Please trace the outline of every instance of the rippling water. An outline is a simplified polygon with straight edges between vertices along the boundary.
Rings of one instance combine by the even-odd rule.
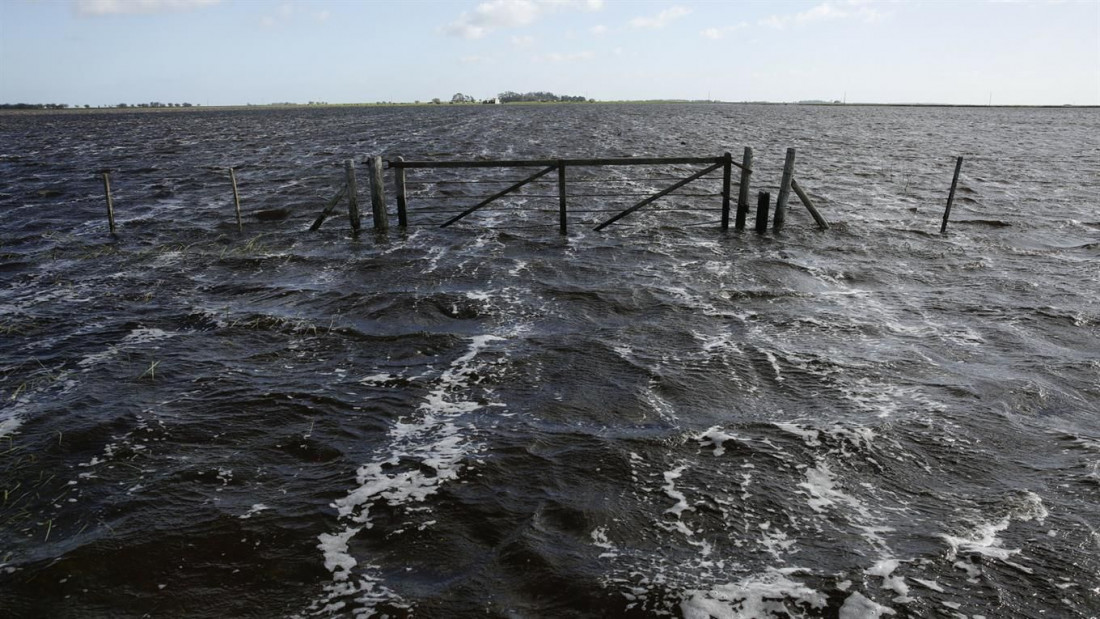
[[[988,109],[691,105],[266,110],[0,116],[0,609],[16,617],[422,616],[951,617],[1091,617],[1100,613],[1100,142],[1100,112],[1094,109]],[[557,235],[555,183],[535,184],[524,195],[447,229],[429,225],[526,173],[482,172],[497,184],[452,183],[473,175],[410,172],[411,228],[353,237],[339,214],[314,234],[305,229],[341,184],[344,159],[376,154],[417,159],[715,155],[755,147],[753,190],[777,190],[785,148],[798,148],[797,177],[835,226],[825,233],[794,203],[782,235],[718,231],[718,180],[709,177],[597,234],[591,226],[687,168],[572,171],[570,235]],[[937,233],[956,154],[966,157],[949,235]],[[120,237],[108,238],[98,169],[111,169]],[[236,166],[246,218],[243,236],[234,223],[226,166]]]

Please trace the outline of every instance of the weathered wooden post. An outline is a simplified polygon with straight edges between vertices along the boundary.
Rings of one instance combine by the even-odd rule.
[[[237,183],[234,168],[230,167],[229,172],[232,187],[235,209],[236,220],[239,234],[243,233],[243,227],[241,213],[240,201]]]
[[[783,171],[781,183],[776,202],[773,227],[774,232],[780,232],[784,226],[787,202],[789,198],[795,160],[795,148],[788,148],[786,154],[786,158]]]
[[[109,231],[112,236],[116,236],[116,228],[114,215],[113,202],[111,191],[108,171],[102,171],[102,177],[106,199],[108,220],[109,226]]]
[[[732,155],[727,151],[724,155],[723,180],[722,201],[721,230],[728,230],[730,209],[732,165]]]
[[[403,157],[399,156],[394,161],[399,165],[393,166],[392,162],[390,167],[394,167],[394,178],[399,224],[400,227],[407,227],[407,209],[406,186],[406,177],[405,168],[399,164],[404,161]]]
[[[770,192],[759,192],[756,219],[756,232],[761,234],[766,232],[770,203]]]
[[[750,187],[750,179],[753,162],[753,148],[745,146],[744,150],[740,180],[739,194],[735,226],[735,230],[740,231],[744,231],[747,215],[749,211]]]
[[[792,178],[791,183],[792,188],[810,213],[821,230],[826,230],[830,227],[827,221],[815,207],[809,197],[798,184],[796,180]]]
[[[564,162],[560,158],[557,162],[559,200],[559,233],[563,235],[567,235],[567,211],[566,174]]]
[[[370,160],[369,167],[371,174],[371,196],[373,223],[375,230],[382,231],[388,230],[388,215],[386,210],[384,184],[382,157],[375,155]]]
[[[941,227],[941,235],[946,234],[947,227],[951,211],[962,164],[964,158],[960,156],[957,159],[953,177]]]
[[[353,232],[358,232],[361,226],[358,202],[358,196],[354,165],[353,160],[349,159],[345,161],[346,185],[347,190],[350,224]]]

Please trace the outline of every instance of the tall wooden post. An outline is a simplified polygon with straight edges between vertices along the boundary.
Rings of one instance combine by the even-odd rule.
[[[358,232],[361,226],[358,199],[357,185],[353,160],[349,159],[345,161],[346,183],[348,199],[349,214],[350,224],[353,232]]]
[[[758,195],[758,201],[756,219],[756,232],[761,234],[766,232],[770,203],[770,192],[760,192]]]
[[[784,225],[785,220],[786,208],[790,193],[795,160],[795,148],[788,148],[786,154],[786,158],[783,171],[781,183],[775,206],[775,210],[773,228],[775,232],[781,231]]]
[[[749,209],[751,171],[753,166],[753,148],[745,146],[744,150],[740,180],[739,193],[735,226],[735,230],[740,231],[744,230],[747,216]]]
[[[567,210],[566,177],[565,164],[559,159],[557,164],[558,180],[559,202],[559,233],[563,235],[567,235]]]
[[[941,226],[941,235],[946,233],[949,218],[951,211],[962,164],[964,158],[960,156],[957,159],[952,182]]]
[[[721,229],[728,230],[729,224],[729,216],[731,197],[732,155],[728,151],[724,155],[723,179],[722,202]]]
[[[105,171],[101,173],[105,192],[109,227],[109,231],[112,236],[116,236],[116,228],[114,215],[113,202],[110,185],[109,176],[109,172]]]
[[[386,210],[382,158],[376,155],[371,158],[369,166],[371,175],[371,197],[373,221],[374,228],[379,231],[383,231],[388,230],[388,215]]]
[[[399,224],[400,227],[407,227],[407,209],[406,186],[406,175],[404,167],[399,165],[394,168],[394,180],[397,204]],[[398,156],[395,160],[399,163],[404,161],[403,157]]]
[[[229,172],[232,187],[235,209],[236,220],[239,234],[243,232],[243,227],[241,213],[240,201],[237,183],[234,168],[230,167]]]

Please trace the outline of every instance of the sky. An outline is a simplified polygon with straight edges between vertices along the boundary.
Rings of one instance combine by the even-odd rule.
[[[92,106],[153,102],[216,105],[325,102],[336,103],[448,100],[457,92],[485,99],[504,91],[548,91],[603,100],[698,99],[761,101],[841,100],[851,103],[931,103],[989,105],[1100,105],[1100,0],[1029,1],[813,0],[802,1],[522,0],[451,1],[267,0],[0,0],[0,103],[61,103]]]

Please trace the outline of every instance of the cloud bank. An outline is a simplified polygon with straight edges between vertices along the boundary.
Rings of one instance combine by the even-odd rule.
[[[192,10],[218,4],[222,0],[75,0],[74,6],[78,14],[88,16],[96,16],[130,14],[151,14]]]

